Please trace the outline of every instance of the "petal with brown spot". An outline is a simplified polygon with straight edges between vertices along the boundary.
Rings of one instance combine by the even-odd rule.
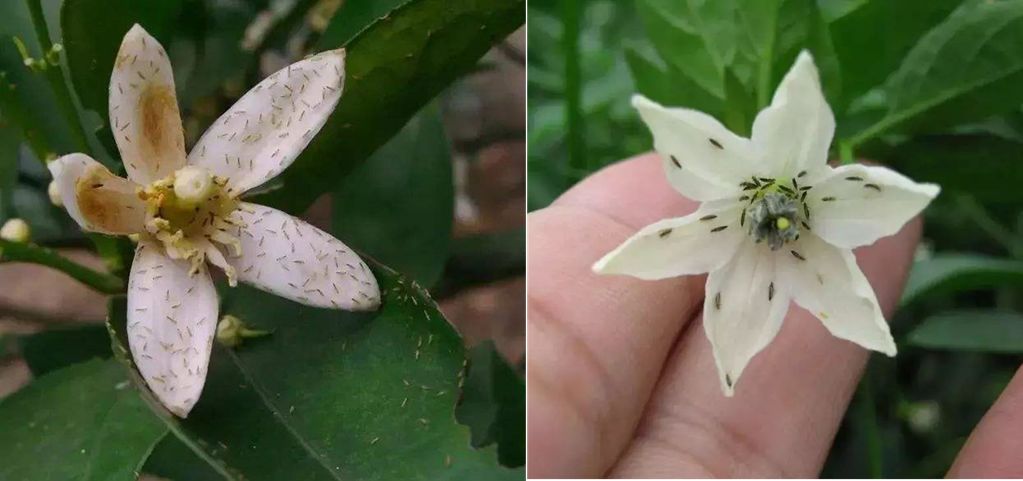
[[[185,153],[182,126],[175,90],[172,68],[164,48],[139,25],[135,25],[124,37],[111,76],[109,95],[109,114],[112,130],[128,174],[129,178],[138,183],[145,184],[169,175],[185,164]]]

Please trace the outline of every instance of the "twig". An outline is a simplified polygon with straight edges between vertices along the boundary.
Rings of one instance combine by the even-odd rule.
[[[47,266],[58,270],[102,293],[109,294],[119,294],[126,290],[122,279],[112,275],[97,271],[77,263],[61,255],[57,251],[33,244],[13,242],[0,239],[0,263],[9,262],[27,262]]]

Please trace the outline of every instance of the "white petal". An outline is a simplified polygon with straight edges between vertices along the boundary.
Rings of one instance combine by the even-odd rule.
[[[254,204],[243,203],[231,218],[244,226],[234,230],[241,242],[241,256],[227,256],[227,261],[235,267],[238,279],[274,294],[311,306],[355,310],[372,310],[380,305],[380,292],[374,275],[356,253],[332,236],[301,220],[278,210]]]
[[[775,257],[764,244],[756,244],[750,241],[739,247],[736,257],[719,270],[713,272],[708,276],[703,314],[705,331],[712,346],[724,393],[730,397],[734,392],[734,387],[746,366],[755,354],[764,349],[777,334],[788,309],[789,297],[786,287],[775,280]]]
[[[268,77],[247,93],[211,126],[189,154],[189,164],[204,166],[216,175],[228,178],[230,191],[237,194],[257,186],[276,176],[290,165],[322,127],[333,111],[340,97],[344,83],[345,53],[343,49],[328,51],[290,65]]]
[[[131,270],[128,292],[128,328],[129,344],[136,364],[148,386],[164,406],[179,417],[186,417],[198,399],[204,386],[218,315],[218,303],[217,294],[206,267],[189,277],[190,262],[167,258],[156,244],[144,241],[139,243]]]
[[[879,351],[893,357],[896,352],[896,347],[879,306],[873,290],[857,264],[851,250],[833,247],[812,233],[803,233],[798,241],[786,246],[787,251],[778,251],[779,283],[788,287],[795,302],[816,316],[834,336],[851,341],[868,349]],[[798,252],[799,256],[793,255],[792,251]]]
[[[130,234],[144,231],[145,205],[138,197],[135,191],[137,187],[134,183],[114,175],[104,166],[85,154],[77,153],[63,156],[50,162],[48,166],[64,206],[71,217],[85,230],[109,234]]]
[[[735,195],[739,192],[739,184],[755,173],[754,157],[749,140],[735,135],[713,118],[701,112],[682,108],[666,108],[640,95],[635,95],[631,101],[653,134],[655,148],[660,154],[669,181],[680,193],[692,199],[703,201],[719,199]]]
[[[765,164],[770,166],[769,177],[792,177],[802,171],[811,171],[826,166],[828,152],[835,129],[835,118],[821,90],[817,69],[810,54],[803,50],[775,92],[771,105],[757,115],[752,128],[752,140],[763,157]]]
[[[114,136],[129,178],[139,184],[146,184],[169,175],[185,164],[185,156],[182,124],[177,101],[172,68],[164,48],[137,23],[124,37],[116,59],[109,86],[109,114],[112,132]]]
[[[916,183],[904,176],[887,168],[852,164],[830,170],[830,174],[813,186],[807,199],[811,214],[811,225],[815,233],[831,244],[845,248],[851,248],[871,244],[880,238],[894,234],[907,222],[922,211],[941,190],[937,185]]]
[[[740,205],[734,200],[704,202],[697,211],[681,218],[667,219],[651,224],[638,232],[594,264],[593,271],[602,274],[625,274],[643,279],[652,280],[684,275],[702,274],[719,268],[732,257],[742,240],[747,237],[739,225]]]

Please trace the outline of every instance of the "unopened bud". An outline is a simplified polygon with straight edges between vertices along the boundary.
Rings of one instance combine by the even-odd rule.
[[[23,220],[19,218],[13,218],[6,221],[2,227],[0,227],[0,238],[7,241],[23,243],[29,241],[31,233],[30,226]]]
[[[234,316],[230,315],[225,315],[221,319],[217,327],[216,338],[219,343],[227,347],[237,347],[247,338],[254,338],[269,335],[270,331],[257,330],[249,329],[241,320]]]

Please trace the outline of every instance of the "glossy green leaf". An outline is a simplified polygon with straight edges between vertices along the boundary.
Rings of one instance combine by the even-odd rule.
[[[510,466],[521,466],[525,464],[525,405],[525,381],[514,371],[497,351],[491,340],[471,348],[470,361],[461,401],[456,412],[459,421],[471,427],[473,446],[480,447],[497,442],[500,463]]]
[[[524,22],[524,0],[416,0],[406,4],[364,30],[347,45],[345,91],[334,114],[307,149],[283,175],[284,188],[267,194],[256,201],[280,207],[291,212],[300,211],[321,193],[333,187],[333,182],[365,160],[399,130],[418,111],[452,81],[472,69],[493,44],[502,40]]]
[[[271,336],[248,341],[236,350],[215,347],[203,396],[187,419],[176,419],[160,408],[155,408],[174,433],[229,479],[263,480],[416,479],[523,479],[523,472],[500,467],[494,450],[472,450],[469,429],[455,422],[454,411],[464,364],[464,350],[461,339],[421,288],[386,268],[376,267],[375,271],[384,297],[380,312],[359,313],[309,308],[244,286],[226,290],[222,312],[237,316],[254,328],[274,331]],[[110,325],[118,337],[120,357],[125,358],[125,303],[120,299],[112,304]]]
[[[390,12],[413,0],[363,0],[355,2],[344,2],[335,14],[319,41],[321,49],[333,48],[345,45],[354,38],[363,30],[375,22],[387,16]]]
[[[211,466],[177,438],[174,434],[168,433],[155,446],[142,468],[141,472],[174,481],[224,481],[224,477]]]
[[[968,2],[920,39],[885,85],[888,110],[883,118],[853,136],[851,141],[856,144],[890,131],[908,132],[930,130],[984,118],[1016,109],[1023,100],[1023,49],[1019,48],[1023,41],[1023,1],[985,2]]]
[[[436,107],[428,107],[409,121],[401,131],[338,184],[333,194],[333,233],[348,245],[403,273],[426,287],[430,287],[440,278],[447,256],[453,220],[454,193],[451,155],[440,114]]]
[[[142,2],[135,0],[65,0],[61,13],[61,20],[64,43],[71,78],[78,96],[83,107],[94,111],[108,124],[108,89],[115,58],[123,37],[136,22],[166,46],[171,45],[172,29],[182,9],[185,0],[154,0]],[[186,82],[176,82],[179,91]]]
[[[112,356],[109,337],[105,328],[101,325],[86,325],[84,326],[72,326],[49,329],[38,333],[25,336],[19,339],[22,356],[35,377],[81,362],[95,358],[108,358]]]
[[[988,288],[1001,285],[1021,285],[1023,281],[1023,262],[1005,259],[1001,259],[971,254],[941,254],[929,259],[917,262],[912,267],[901,301],[903,306],[924,297],[969,289]]]
[[[50,373],[0,402],[0,475],[0,479],[24,481],[134,481],[137,477],[137,470],[155,444],[166,431],[166,427],[152,414],[128,381],[124,367],[113,361],[92,360]]]
[[[987,310],[958,310],[936,314],[927,318],[908,335],[909,344],[925,348],[1008,354],[1023,354],[1023,315],[1015,312]]]

